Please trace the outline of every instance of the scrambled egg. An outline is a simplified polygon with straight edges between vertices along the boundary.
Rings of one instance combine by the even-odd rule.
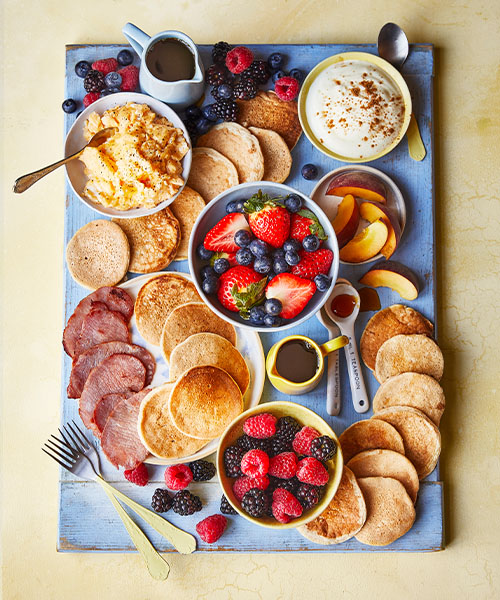
[[[80,158],[86,166],[85,172],[89,178],[83,193],[89,200],[120,210],[126,210],[134,208],[151,208],[175,195],[183,183],[181,161],[189,149],[181,129],[175,128],[169,120],[154,113],[146,104],[129,103],[109,110],[101,116],[94,112],[89,115],[84,127],[84,135],[88,141],[99,130],[109,127],[117,127],[118,131],[102,145],[97,148],[86,148]]]

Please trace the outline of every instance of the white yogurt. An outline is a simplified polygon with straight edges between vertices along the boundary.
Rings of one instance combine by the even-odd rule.
[[[405,107],[403,98],[397,85],[387,73],[373,64],[365,61],[353,60],[335,63],[321,72],[311,85],[306,97],[306,116],[312,131],[318,140],[331,151],[347,158],[368,158],[381,152],[391,144],[400,132],[404,121]]]

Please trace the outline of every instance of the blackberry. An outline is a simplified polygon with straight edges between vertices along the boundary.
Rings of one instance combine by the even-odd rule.
[[[102,73],[96,70],[91,69],[87,74],[84,79],[84,87],[87,92],[99,92],[104,89],[105,85],[104,77]]]
[[[273,456],[284,452],[288,452],[293,451],[292,441],[280,436],[275,435],[271,440],[271,452]]]
[[[211,88],[210,93],[212,97],[216,100],[220,100],[221,99],[218,94],[218,87],[220,86],[215,86]]]
[[[199,497],[192,494],[187,490],[181,490],[175,494],[172,504],[172,510],[178,514],[182,516],[188,516],[194,514],[202,509],[202,505],[201,500]]]
[[[214,86],[218,86],[226,82],[227,82],[227,70],[223,65],[219,64],[215,64],[210,66],[206,73],[206,80],[208,84]]]
[[[320,437],[313,439],[311,443],[311,455],[318,460],[323,461],[330,460],[336,454],[337,450],[337,445],[335,441],[328,436],[320,436]]]
[[[213,478],[216,472],[216,468],[214,464],[208,461],[202,460],[199,460],[192,462],[188,465],[192,472],[194,481],[207,481]]]
[[[250,78],[246,79],[242,79],[238,82],[234,88],[234,97],[243,100],[249,100],[253,98],[257,95],[258,87],[256,82],[253,79]]]
[[[322,495],[318,487],[303,483],[297,487],[295,495],[305,510],[311,508],[317,504]]]
[[[255,60],[246,70],[241,73],[242,78],[247,79],[251,78],[258,84],[266,84],[271,76],[271,71],[269,67],[268,63],[262,60]]]
[[[226,475],[227,477],[236,478],[242,476],[243,474],[240,467],[242,458],[246,451],[242,448],[237,446],[230,446],[225,449],[224,454],[224,464]]]
[[[198,134],[198,130],[196,121],[190,120],[186,120],[184,123],[185,125],[192,142],[197,138]]]
[[[246,452],[253,449],[257,449],[262,450],[268,454],[271,450],[271,444],[269,438],[261,439],[252,437],[245,434],[238,438],[236,444]]]
[[[241,503],[243,510],[253,517],[259,518],[265,515],[268,510],[269,499],[266,493],[262,490],[255,488],[245,493]]]
[[[236,121],[238,108],[236,102],[233,100],[221,100],[216,101],[215,108],[218,117],[225,121]]]
[[[292,443],[295,436],[301,428],[301,426],[294,418],[289,416],[285,416],[278,419],[276,426],[276,436],[291,443]]]
[[[224,514],[228,514],[233,515],[237,514],[237,512],[228,501],[225,495],[222,495],[220,505],[220,512]]]
[[[225,61],[227,54],[231,48],[231,45],[223,41],[220,41],[213,46],[212,51],[212,59],[216,64],[225,63]]]
[[[155,490],[152,498],[151,505],[154,511],[160,513],[167,512],[172,505],[172,498],[166,489],[159,488]]]
[[[294,494],[299,486],[300,484],[299,480],[295,477],[288,479],[281,479],[273,476],[269,476],[270,482],[268,489],[271,488],[273,492],[277,488],[282,488]]]

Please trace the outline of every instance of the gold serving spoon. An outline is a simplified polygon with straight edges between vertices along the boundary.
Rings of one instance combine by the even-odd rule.
[[[16,180],[13,187],[13,191],[16,193],[21,193],[25,191],[39,180],[59,167],[80,156],[87,147],[98,147],[107,141],[118,129],[114,127],[110,127],[98,131],[82,149],[75,153],[55,163],[36,171],[22,176]]]

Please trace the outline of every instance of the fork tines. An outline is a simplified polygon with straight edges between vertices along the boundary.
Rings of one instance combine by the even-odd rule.
[[[75,422],[72,420],[73,426],[70,422],[58,430],[62,438],[61,439],[51,434],[51,439],[48,440],[42,450],[57,462],[64,468],[70,470],[74,465],[80,454],[82,454],[91,447],[91,443]]]

